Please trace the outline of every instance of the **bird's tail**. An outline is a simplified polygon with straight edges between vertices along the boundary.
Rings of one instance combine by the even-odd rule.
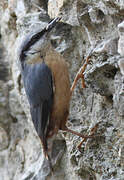
[[[51,160],[48,154],[48,150],[47,137],[46,135],[48,123],[49,123],[49,107],[47,102],[46,100],[43,104],[36,107],[30,109],[31,114],[33,123],[35,127],[37,133],[41,140],[42,145],[44,154],[46,158],[49,162],[49,165],[52,172],[52,165]]]
[[[45,134],[47,124],[48,122],[48,113],[46,107],[45,108],[43,104],[41,105],[39,105],[30,109],[31,114],[33,123],[36,131],[41,140],[41,141],[43,148],[43,149],[45,156],[48,149],[47,145],[46,132]],[[46,113],[45,111],[46,108]]]
[[[46,159],[47,159],[49,163],[49,167],[52,173],[53,173],[53,168],[51,159],[48,153],[48,149],[47,142],[46,140],[44,145],[42,142],[43,150],[44,154]]]

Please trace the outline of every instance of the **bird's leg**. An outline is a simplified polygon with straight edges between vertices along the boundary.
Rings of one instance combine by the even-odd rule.
[[[99,124],[98,122],[93,128],[91,128],[90,132],[90,136],[93,136],[98,128]],[[88,138],[87,137],[83,138],[83,139],[77,147],[79,150],[80,150],[83,143],[87,141]],[[94,135],[94,137],[95,137],[95,136]]]
[[[96,136],[91,135],[87,136],[83,135],[82,134],[77,132],[70,129],[65,126],[60,129],[67,132],[69,132],[78,136],[84,139],[85,138],[92,138]]]
[[[90,57],[89,55],[86,59],[86,62],[84,64],[79,70],[75,78],[71,87],[71,95],[72,93],[73,92],[78,80],[81,78],[82,80],[82,88],[83,88],[87,87],[85,86],[84,75],[85,74],[83,74],[86,68],[89,63],[89,59]]]

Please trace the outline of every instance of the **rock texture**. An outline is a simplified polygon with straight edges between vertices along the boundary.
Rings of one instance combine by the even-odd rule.
[[[124,93],[124,20],[124,1],[110,0],[51,0],[47,1],[43,0],[28,1],[24,0],[8,0],[10,1],[0,0],[0,28],[1,32],[0,47],[0,180],[47,180],[51,179],[56,180],[123,180],[124,176]],[[51,175],[47,162],[43,157],[41,145],[32,124],[29,112],[29,106],[25,94],[20,73],[17,57],[18,48],[25,34],[34,29],[40,27],[44,27],[50,19],[62,14],[62,22],[59,23],[56,29],[51,36],[51,42],[54,48],[63,55],[69,64],[70,78],[72,82],[77,72],[89,51],[94,47],[94,52],[91,58],[93,64],[88,66],[85,75],[87,89],[82,89],[80,81],[73,94],[71,104],[69,120],[68,126],[73,129],[84,134],[88,134],[93,126],[98,123],[96,134],[101,135],[82,144],[81,152],[78,151],[77,146],[81,139],[70,134],[61,133],[53,140],[52,157],[54,168],[54,174]]]

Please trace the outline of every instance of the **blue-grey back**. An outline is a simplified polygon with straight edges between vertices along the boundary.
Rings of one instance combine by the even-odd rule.
[[[43,62],[44,63],[36,64],[32,65],[26,64],[23,72],[23,78],[25,90],[28,97],[29,102],[31,106],[36,106],[40,104],[42,104],[40,103],[46,100],[49,100],[53,94],[52,78],[52,74],[51,71],[45,63]]]

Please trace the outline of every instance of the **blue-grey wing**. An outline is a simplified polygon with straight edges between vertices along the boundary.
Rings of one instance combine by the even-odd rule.
[[[51,71],[45,63],[41,63],[43,64],[27,65],[26,66],[23,73],[23,77],[25,90],[29,101],[31,114],[33,123],[34,123],[35,128],[42,141],[43,145],[46,146],[46,136],[45,138],[46,133],[46,129],[49,119],[50,114],[52,109],[53,101],[53,90],[52,79],[52,75]]]
[[[53,95],[52,77],[52,75],[51,71],[45,63],[41,63],[41,64],[30,65],[26,65],[26,66],[23,73],[24,75],[23,77],[25,90],[30,104],[31,106],[35,106],[41,103],[42,101],[47,100]]]

